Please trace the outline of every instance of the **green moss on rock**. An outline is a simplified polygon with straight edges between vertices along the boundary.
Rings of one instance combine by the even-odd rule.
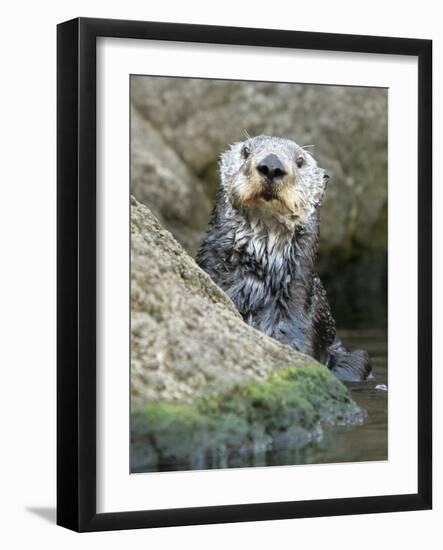
[[[133,472],[164,470],[214,468],[259,465],[266,464],[266,453],[279,449],[289,449],[296,450],[321,437],[323,425],[352,424],[360,423],[365,415],[351,399],[347,389],[325,367],[315,365],[309,368],[288,367],[272,374],[263,382],[254,382],[235,388],[228,394],[217,394],[196,400],[192,405],[178,405],[161,402],[151,403],[133,414],[131,427],[132,441],[131,468]]]

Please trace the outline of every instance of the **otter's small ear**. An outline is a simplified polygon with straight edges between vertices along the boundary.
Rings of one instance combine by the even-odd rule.
[[[327,189],[330,178],[329,174],[327,174],[324,170],[323,172],[323,193],[325,193]]]

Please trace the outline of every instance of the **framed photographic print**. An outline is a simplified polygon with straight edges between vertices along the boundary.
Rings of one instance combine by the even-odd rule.
[[[58,524],[77,531],[89,531],[429,509],[432,504],[431,346],[432,340],[431,247],[432,42],[427,40],[81,18],[58,25]]]

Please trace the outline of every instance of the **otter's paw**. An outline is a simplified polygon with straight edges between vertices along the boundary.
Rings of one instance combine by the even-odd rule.
[[[327,366],[335,375],[340,380],[350,382],[355,382],[365,380],[372,377],[370,361],[368,353],[362,350],[349,351],[345,350],[338,350],[331,353],[329,359]]]

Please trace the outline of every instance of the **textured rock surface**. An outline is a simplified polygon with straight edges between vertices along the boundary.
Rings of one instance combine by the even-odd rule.
[[[135,472],[161,470],[215,468],[256,465],[264,465],[267,451],[282,449],[296,450],[322,438],[322,425],[361,423],[365,416],[352,400],[346,387],[323,366],[310,358],[282,345],[245,324],[231,301],[196,264],[181,246],[146,207],[131,199],[131,470]],[[282,463],[295,463],[292,453],[283,453]]]
[[[245,324],[230,300],[195,263],[168,231],[164,229],[148,209],[133,199],[131,205],[131,368],[132,404],[135,410],[153,401],[184,403],[214,392],[226,392],[234,387],[250,381],[264,379],[273,371],[287,365],[306,367],[317,362],[267,337]]]
[[[197,246],[202,227],[207,223],[207,214],[210,208],[210,202],[204,191],[202,186],[194,174],[178,155],[176,151],[166,143],[160,132],[155,129],[150,121],[139,116],[136,110],[131,108],[131,172],[132,192],[143,204],[148,204],[165,226],[172,228],[182,244],[189,250],[194,250]]]
[[[362,423],[366,415],[351,399],[347,389],[321,365],[312,365],[308,368],[286,367],[271,374],[266,381],[249,382],[226,393],[212,395],[196,400],[191,406],[162,403],[153,403],[133,413],[131,435],[131,472],[166,470],[258,466],[269,465],[269,453],[274,453],[273,464],[292,464],[310,461],[307,457],[302,458],[298,451],[309,443],[321,441],[324,427],[348,426]]]

